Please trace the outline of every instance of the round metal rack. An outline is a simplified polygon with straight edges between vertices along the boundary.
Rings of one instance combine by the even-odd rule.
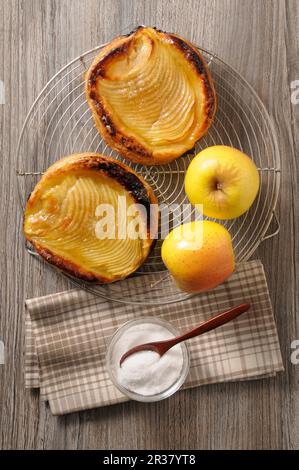
[[[237,262],[247,260],[263,240],[276,234],[279,229],[279,223],[277,219],[278,228],[271,234],[266,235],[274,213],[279,191],[280,175],[280,161],[275,130],[265,107],[253,89],[239,73],[212,52],[199,48],[206,60],[214,80],[218,99],[218,109],[214,123],[206,135],[198,142],[193,150],[180,158],[166,165],[150,167],[128,163],[140,173],[154,189],[160,203],[168,206],[177,204],[178,210],[172,212],[171,226],[175,226],[187,220],[200,218],[193,208],[190,212],[187,196],[184,191],[184,176],[191,159],[201,150],[208,146],[222,144],[235,147],[245,152],[254,160],[259,170],[261,185],[256,201],[245,215],[230,221],[222,221],[231,234]],[[63,156],[74,153],[88,151],[98,152],[125,161],[103,141],[95,127],[91,113],[85,98],[84,87],[84,74],[94,58],[106,44],[102,44],[68,63],[46,84],[32,106],[25,120],[18,143],[17,156],[18,165],[17,170],[19,196],[22,209],[24,209],[27,198],[42,174],[50,165]],[[166,227],[162,223],[158,240],[152,252],[136,275],[149,274],[149,281],[143,292],[131,292],[127,290],[123,281],[107,285],[93,285],[71,278],[73,283],[97,295],[120,302],[151,305],[171,303],[185,299],[188,295],[178,290],[170,277],[165,270],[160,254],[162,240],[161,235],[165,234]],[[33,255],[38,256],[31,247],[26,244],[28,251]]]

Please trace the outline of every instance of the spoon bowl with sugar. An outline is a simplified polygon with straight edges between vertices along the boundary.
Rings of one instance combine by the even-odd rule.
[[[239,305],[216,315],[212,317],[208,320],[202,323],[197,327],[177,337],[167,340],[151,342],[138,345],[130,349],[121,356],[120,363],[120,367],[127,358],[133,354],[143,351],[153,351],[157,353],[162,357],[167,351],[179,343],[198,336],[202,335],[202,334],[215,329],[233,320],[250,309],[250,303],[243,303]]]

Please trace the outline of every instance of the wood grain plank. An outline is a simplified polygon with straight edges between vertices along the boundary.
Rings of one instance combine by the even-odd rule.
[[[6,105],[0,105],[0,192],[1,286],[0,337],[5,342],[7,362],[0,368],[0,448],[86,449],[91,448],[204,449],[229,448],[298,448],[299,444],[299,380],[298,367],[289,363],[291,340],[299,338],[298,313],[298,244],[299,214],[298,167],[299,138],[297,130],[299,122],[299,105],[291,105],[290,81],[299,79],[299,5],[295,0],[267,2],[240,0],[168,1],[114,0],[109,2],[90,0],[5,0],[0,2],[0,79],[5,81]],[[21,232],[21,216],[17,199],[15,171],[16,144],[23,121],[30,106],[42,87],[57,70],[74,57],[121,32],[141,23],[149,24],[184,35],[196,43],[214,51],[243,74],[265,103],[277,129],[282,161],[282,188],[278,208],[281,230],[279,237],[264,243],[257,252],[265,266],[279,331],[286,371],[277,378],[245,383],[222,384],[184,391],[161,403],[147,405],[131,403],[54,418],[35,393],[24,391],[23,376],[24,298],[58,291],[70,287],[66,281],[25,254]]]

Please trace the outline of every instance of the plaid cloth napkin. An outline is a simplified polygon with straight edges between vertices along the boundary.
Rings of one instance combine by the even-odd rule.
[[[265,277],[263,267],[260,261],[251,261],[240,265],[228,281],[210,292],[197,295],[178,303],[158,306],[132,306],[104,300],[85,291],[77,289],[33,299],[26,300],[26,338],[25,383],[27,388],[40,388],[41,397],[48,401],[53,414],[58,415],[85,409],[113,404],[128,400],[114,386],[110,381],[105,366],[105,356],[110,337],[118,327],[130,319],[144,315],[159,316],[172,323],[182,331],[194,327],[214,314],[245,301],[251,302],[251,309],[229,324],[188,342],[191,357],[190,372],[184,388],[194,387],[210,383],[258,378],[274,375],[283,368],[278,338]],[[148,281],[146,275],[125,280],[131,287],[138,289]]]

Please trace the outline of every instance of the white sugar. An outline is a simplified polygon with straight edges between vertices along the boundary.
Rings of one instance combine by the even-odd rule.
[[[150,351],[142,351],[134,354],[126,359],[120,368],[119,362],[122,355],[134,346],[144,343],[174,338],[174,336],[167,328],[161,325],[151,323],[135,324],[123,333],[114,346],[113,357],[113,361],[115,373],[117,380],[126,389],[144,396],[151,396],[165,391],[175,383],[182,373],[183,365],[183,352],[180,344],[174,347],[161,357],[156,352]]]

